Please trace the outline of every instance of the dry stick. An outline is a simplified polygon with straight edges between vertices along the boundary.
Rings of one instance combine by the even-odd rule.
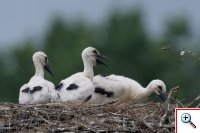
[[[178,90],[177,92],[174,96],[173,100],[175,100],[175,102],[178,95]]]
[[[169,133],[169,130],[165,128],[163,128],[163,129],[157,132],[158,133],[163,133],[164,131]]]
[[[193,100],[184,107],[189,107],[190,106],[196,101],[200,99],[200,95],[195,99]]]
[[[174,125],[170,125],[164,124],[160,127],[167,128],[174,128],[176,126]]]
[[[17,128],[11,127],[4,127],[0,126],[0,130],[12,130]]]
[[[96,132],[96,131],[86,126],[86,125],[82,123],[80,124],[79,125],[85,128],[89,131]]]
[[[168,95],[167,101],[165,102],[161,109],[161,110],[160,116],[163,116],[166,111],[167,107],[168,107],[171,96],[173,91],[178,92],[178,90],[179,86],[176,87],[171,89]]]
[[[180,55],[179,55],[182,61],[185,62],[185,61],[182,57],[185,53],[186,52],[190,53],[191,54],[197,58],[198,59],[200,59],[200,57],[199,57],[194,53],[191,51],[183,49],[180,48],[172,45],[167,45],[169,46],[165,46],[160,49],[165,50],[171,49],[178,50],[180,51]]]
[[[24,125],[20,130],[22,130],[29,125],[28,124],[28,123]]]
[[[29,127],[28,124],[26,129],[29,130],[34,127],[35,129],[35,126],[39,126],[38,130],[41,129],[46,129],[42,126],[46,127],[47,130],[49,126],[49,124],[41,124],[43,123],[39,117],[39,116],[43,117],[46,120],[53,123],[56,122],[52,119],[53,120],[45,118],[46,114],[47,112],[48,114],[48,115],[52,116],[52,118],[57,116],[55,112],[55,114],[51,111],[50,110],[48,111],[49,108],[53,109],[54,108],[59,109],[56,111],[57,110],[53,110],[56,112],[58,111],[59,112],[63,115],[67,114],[66,113],[61,111],[66,108],[62,106],[57,106],[51,105],[53,106],[42,106],[33,108],[35,107],[28,107],[30,108],[19,107],[19,110],[21,110],[20,114],[18,114],[21,118],[19,119],[23,119],[23,117],[28,118],[25,116],[29,113],[30,117],[35,117],[35,112],[38,112],[39,113],[36,117],[38,117],[36,120],[38,121],[36,122],[27,122],[31,124]],[[108,118],[116,120],[113,116],[112,118],[112,115],[118,115],[117,110],[115,106],[109,106],[107,109],[107,106],[103,106],[103,105],[107,105],[109,103],[100,105],[100,109],[94,108],[96,107],[91,108],[91,105],[86,107],[84,106],[77,106],[73,105],[69,106],[70,110],[69,109],[69,113],[73,113],[78,114],[84,112],[84,118],[89,119],[92,117],[94,117],[92,113],[92,115],[85,114],[86,113],[82,110],[90,109],[91,112],[96,111],[99,113],[103,113],[104,112],[108,114]],[[119,120],[126,123],[124,124],[127,124],[123,126],[130,126],[128,125],[130,124],[125,122],[133,121],[130,119],[128,119],[125,117],[137,119],[137,117],[141,118],[146,115],[139,116],[136,114],[132,112],[132,109],[134,109],[138,107],[143,107],[143,109],[146,105],[150,105],[152,104],[147,104],[135,105],[131,106],[131,105],[128,106],[124,104],[124,106],[119,107],[122,108],[123,108],[123,112],[120,114],[124,117],[123,120]],[[99,129],[103,129],[111,131],[112,130],[114,130],[114,128],[112,129],[104,125],[101,125],[101,124],[94,127],[94,126],[87,125],[87,120],[85,124],[85,122],[83,122],[84,124],[80,127],[84,126],[86,128],[82,128],[78,130],[91,130],[95,131],[94,130],[98,131]],[[152,127],[155,123],[148,123],[148,120],[142,120],[146,118],[144,118],[140,120],[140,124],[141,123],[147,127],[146,129],[149,130],[150,126]],[[58,125],[55,127],[52,128],[59,128],[54,130],[62,130],[64,127],[67,132],[67,129],[71,131],[73,130],[71,129],[70,129],[67,127],[62,125]],[[64,121],[62,120],[66,125],[66,122],[68,126],[74,126],[73,124],[69,124],[71,123],[71,120]],[[126,116],[128,111],[133,113],[129,113],[127,114],[131,114],[134,116]],[[123,131],[127,130],[131,131],[133,131],[128,128],[124,129],[121,130]],[[137,124],[136,128],[138,127],[143,130],[141,126]],[[11,112],[14,111],[16,111],[16,107],[14,110],[12,109],[10,109]],[[100,112],[102,109],[106,111]],[[12,116],[12,114],[7,114],[10,116]],[[152,114],[147,115],[150,117],[151,115]],[[80,122],[79,125],[80,126],[82,122]],[[83,116],[83,114],[79,114],[82,116]],[[157,108],[157,104],[155,104],[156,106]],[[115,107],[115,111],[113,110]],[[111,115],[109,115],[109,114],[113,114]],[[131,127],[130,127],[131,129],[133,128]],[[158,128],[161,129],[161,127]],[[75,127],[75,129],[73,131],[76,129]]]
[[[199,104],[195,107],[198,108],[200,107],[200,104]]]
[[[154,112],[150,114],[145,116],[143,119],[145,119],[149,117],[154,115],[156,112],[155,110]]]
[[[178,47],[171,45],[167,45],[169,46],[165,46],[160,49],[165,50],[172,49],[177,50],[181,50],[182,52],[182,49]]]
[[[185,107],[179,100],[175,99],[177,103],[178,102],[182,107]]]
[[[51,123],[47,121],[47,120],[40,116],[38,117],[47,123],[51,125]]]
[[[91,104],[93,105],[89,107],[97,107],[104,106],[110,104],[116,103],[118,100],[113,100],[113,101],[101,104]]]
[[[127,109],[127,110],[133,118],[134,117],[135,117],[147,127],[148,127],[152,132],[153,128],[150,124],[146,122],[146,120],[140,118],[135,115]],[[134,115],[134,116],[133,117],[133,115]]]
[[[150,124],[146,122],[146,120],[138,118],[145,126],[152,130],[153,128]]]
[[[178,50],[182,52],[183,50],[185,53],[185,50],[178,47],[176,47],[172,45],[167,45],[169,46],[165,46],[160,49],[164,50],[173,49],[178,51]],[[184,52],[182,55],[181,52],[179,56],[182,61],[185,62],[185,60],[180,56],[183,56]]]
[[[175,95],[174,95],[172,99],[171,97],[171,101],[175,104],[177,102],[181,104],[177,99],[178,94],[178,90],[176,94],[175,92]]]

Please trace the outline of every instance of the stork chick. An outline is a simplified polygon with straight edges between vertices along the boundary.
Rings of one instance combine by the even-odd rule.
[[[25,84],[20,88],[19,97],[19,103],[22,104],[32,104],[43,103],[49,101],[50,98],[56,98],[56,92],[54,84],[44,79],[44,72],[43,68],[47,70],[52,76],[54,76],[52,71],[48,63],[48,58],[46,54],[42,52],[35,52],[33,56],[33,61],[35,66],[35,70],[36,70],[35,74],[30,80],[27,84]]]
[[[138,102],[145,100],[146,98],[154,92],[164,101],[168,100],[167,99],[167,97],[165,93],[166,91],[166,87],[163,81],[157,79],[150,82],[148,86],[145,88],[141,86],[138,82],[129,78],[127,78],[123,76],[112,75],[106,74],[100,74],[102,75],[98,75],[93,78],[93,83],[95,87],[95,90],[93,95],[91,101],[100,102],[109,102],[117,99],[120,101],[128,101],[130,100]]]
[[[82,53],[82,58],[84,66],[84,70],[83,72],[79,72],[61,81],[59,85],[56,88],[59,93],[61,100],[66,101],[87,101],[91,99],[92,95],[94,92],[94,86],[92,82],[93,76],[94,78],[93,66],[98,65],[102,65],[108,66],[98,59],[100,58],[110,60],[110,59],[103,55],[99,53],[96,49],[92,47],[87,47],[89,48],[85,48]]]

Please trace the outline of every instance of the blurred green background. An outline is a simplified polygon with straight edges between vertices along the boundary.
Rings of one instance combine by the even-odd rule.
[[[112,62],[105,61],[105,63],[109,65],[109,67],[99,66],[94,67],[95,75],[101,73],[111,73],[132,78],[139,82],[142,86],[146,87],[151,80],[156,79],[160,79],[164,81],[167,87],[167,91],[176,86],[180,86],[178,97],[184,104],[196,98],[200,93],[200,87],[199,83],[200,75],[200,61],[195,57],[187,53],[183,57],[186,61],[184,64],[181,60],[178,51],[170,50],[165,51],[161,50],[162,47],[168,45],[172,45],[191,50],[200,56],[199,44],[200,40],[197,42],[188,42],[187,38],[191,37],[190,28],[188,25],[188,18],[182,16],[176,17],[166,21],[165,29],[158,39],[155,39],[148,35],[146,29],[143,24],[143,19],[142,9],[123,11],[116,9],[111,12],[103,23],[95,25],[88,25],[81,19],[76,21],[63,19],[62,15],[55,15],[49,22],[49,26],[44,35],[43,41],[36,41],[37,37],[31,40],[29,36],[24,42],[16,42],[18,45],[7,50],[1,45],[0,55],[0,102],[12,102],[17,103],[18,101],[19,90],[22,85],[28,82],[35,72],[32,57],[33,53],[37,51],[44,51],[48,56],[50,65],[56,77],[51,77],[50,74],[45,71],[45,78],[57,85],[63,79],[77,72],[83,71],[83,65],[81,55],[83,49],[90,46],[94,47],[103,54],[110,58]],[[152,99],[160,100],[155,95],[151,95]]]

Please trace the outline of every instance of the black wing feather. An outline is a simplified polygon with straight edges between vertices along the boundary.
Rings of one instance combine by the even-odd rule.
[[[89,95],[85,100],[85,102],[89,101],[92,97],[92,95]]]
[[[60,90],[64,85],[65,84],[61,83],[54,88],[58,91],[60,91]]]
[[[33,93],[37,91],[41,91],[43,87],[39,86],[33,87],[33,90],[30,91],[30,93]]]
[[[72,84],[71,84],[65,89],[68,90],[73,90],[78,88],[78,86],[74,83]]]
[[[30,90],[30,88],[28,87],[24,89],[20,92],[28,93]]]
[[[102,95],[105,95],[106,93],[107,97],[112,97],[114,93],[111,91],[106,91],[105,89],[101,88],[95,88],[95,91],[93,92],[98,93]]]
[[[104,74],[100,74],[100,76],[105,77],[110,76],[112,74],[105,73]]]

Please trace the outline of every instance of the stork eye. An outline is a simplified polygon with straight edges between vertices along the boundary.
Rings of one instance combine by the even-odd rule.
[[[45,59],[46,63],[48,59],[46,56]]]
[[[162,86],[158,86],[159,89],[162,90]]]
[[[98,54],[96,53],[98,53],[97,50],[95,50],[91,52]]]

